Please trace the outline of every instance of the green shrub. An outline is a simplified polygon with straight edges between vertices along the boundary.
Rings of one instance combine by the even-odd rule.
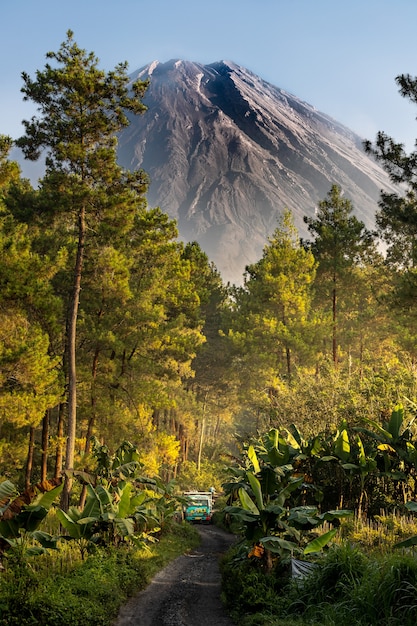
[[[115,548],[101,549],[83,561],[79,559],[68,568],[61,568],[59,552],[56,554],[55,561],[51,561],[53,554],[33,560],[34,568],[29,560],[24,567],[9,560],[6,564],[6,571],[0,575],[0,626],[108,626],[116,616],[120,607],[130,595],[145,587],[157,571],[175,557],[198,545],[199,537],[195,528],[187,524],[172,524],[169,531],[162,535],[160,541],[150,546],[148,550],[143,549],[133,549],[126,545]]]
[[[334,546],[305,579],[289,579],[283,570],[268,575],[253,567],[249,561],[236,561],[236,548],[228,554],[223,564],[223,587],[225,601],[235,620],[242,626],[281,626],[293,624],[331,626],[414,626],[417,622],[417,560],[410,554],[365,554],[358,548],[346,542],[343,546]]]
[[[281,593],[288,581],[288,572],[276,569],[270,574],[266,574],[260,570],[256,563],[247,558],[242,560],[239,553],[239,544],[231,549],[221,562],[222,586],[223,598],[229,610],[236,620],[241,620],[242,616],[248,616],[255,613],[258,617],[262,611],[267,610],[270,618],[272,614],[277,613],[280,609],[283,597]]]

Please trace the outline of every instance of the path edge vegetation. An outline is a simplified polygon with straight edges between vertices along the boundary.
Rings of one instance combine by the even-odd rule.
[[[66,565],[59,569],[59,558],[54,564],[50,557],[35,557],[38,561],[34,570],[30,559],[24,564],[11,563],[10,570],[2,572],[0,580],[0,624],[4,626],[38,624],[49,626],[85,626],[89,624],[97,626],[108,626],[114,622],[122,605],[131,597],[145,588],[157,572],[177,557],[197,547],[201,540],[195,528],[185,523],[172,522],[156,542],[146,547],[124,546],[101,548],[83,561],[75,559],[72,565]],[[63,558],[70,559],[68,552]]]

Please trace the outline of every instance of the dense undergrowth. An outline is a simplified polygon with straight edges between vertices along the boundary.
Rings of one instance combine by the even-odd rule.
[[[316,560],[316,565],[305,578],[291,577],[291,560],[276,563],[272,571],[268,573],[262,570],[256,557],[242,559],[239,554],[239,546],[235,546],[222,561],[222,584],[224,601],[234,621],[241,626],[353,626],[414,626],[417,622],[417,561],[415,553],[395,550],[389,540],[383,545],[374,543],[376,535],[387,538],[399,520],[386,519],[382,521],[378,528],[356,524],[344,538],[332,546],[326,553]]]
[[[5,569],[0,575],[0,626],[109,626],[117,615],[120,607],[128,597],[147,585],[156,572],[177,556],[198,545],[199,537],[196,529],[186,523],[179,524],[172,522],[157,542],[141,549],[126,545],[99,549],[83,561],[74,546],[68,546],[57,554],[48,554],[21,561],[10,556],[4,561]]]

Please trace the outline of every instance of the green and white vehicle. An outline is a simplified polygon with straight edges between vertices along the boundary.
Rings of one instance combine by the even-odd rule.
[[[184,507],[184,519],[191,522],[196,522],[211,523],[213,512],[213,491],[203,492],[185,492],[184,495],[187,501]]]

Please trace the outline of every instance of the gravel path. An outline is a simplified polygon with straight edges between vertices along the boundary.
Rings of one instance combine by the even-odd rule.
[[[148,587],[130,600],[121,610],[114,626],[233,626],[233,622],[227,615],[220,600],[221,582],[218,562],[220,557],[234,541],[234,537],[213,526],[200,526],[199,530],[202,540],[200,546],[191,553],[179,557],[156,575]]]

